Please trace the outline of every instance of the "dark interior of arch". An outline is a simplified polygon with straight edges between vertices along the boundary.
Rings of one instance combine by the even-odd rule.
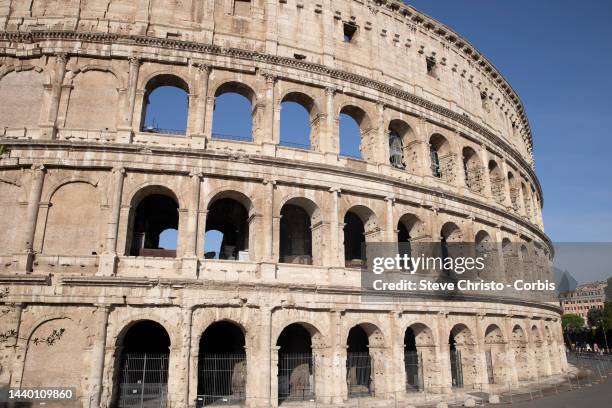
[[[123,351],[131,353],[169,353],[170,339],[165,329],[159,323],[148,320],[140,321],[131,326],[126,333],[123,339]]]
[[[362,245],[365,241],[365,230],[364,225],[360,217],[351,211],[350,211],[345,214],[344,221],[345,225],[344,230],[345,261],[349,262],[354,261],[361,263],[362,251]]]
[[[245,339],[244,334],[239,326],[230,322],[224,321],[220,321],[212,324],[205,330],[200,340],[200,355],[205,354],[234,353],[244,353]]]
[[[295,205],[287,204],[281,209],[280,232],[280,261],[286,263],[312,264],[312,239],[311,222],[310,217],[304,209]]]
[[[347,340],[348,352],[358,352],[356,353],[364,352],[368,352],[368,347],[369,343],[368,336],[365,330],[359,325],[357,325],[350,329],[349,334]]]
[[[239,202],[230,198],[221,198],[213,203],[209,208],[206,224],[206,231],[215,230],[219,231],[223,234],[219,256],[219,259],[226,259],[233,260],[238,259],[239,251],[245,251],[248,247],[249,228],[248,223],[248,213],[244,206]]]
[[[166,250],[160,253],[159,242],[160,235],[164,230],[171,229],[178,230],[178,205],[174,199],[162,194],[151,194],[142,199],[136,208],[136,212],[134,220],[133,235],[130,255],[135,256],[175,256],[176,251],[170,250]]]
[[[172,75],[158,75],[150,80],[146,86],[143,106],[144,112],[142,126],[143,131],[154,133],[185,134],[187,125],[188,112],[189,106],[189,92],[188,85],[179,77]]]
[[[449,335],[449,341],[448,339],[450,350],[452,351],[456,350],[456,341],[454,336],[452,332]]]
[[[312,342],[310,333],[301,324],[295,323],[284,328],[275,345],[280,346],[279,353],[311,353]]]
[[[413,329],[410,327],[406,329],[404,337],[404,347],[405,351],[417,351],[416,344],[416,338]]]

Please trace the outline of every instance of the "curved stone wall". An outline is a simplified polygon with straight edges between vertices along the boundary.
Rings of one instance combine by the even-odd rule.
[[[75,333],[74,347],[86,356],[71,369],[90,372],[78,385],[70,374],[61,385],[76,386],[82,404],[121,405],[120,383],[125,333],[138,321],[153,320],[167,331],[170,344],[167,395],[171,406],[196,406],[200,393],[200,337],[213,322],[234,321],[244,334],[246,382],[237,388],[248,406],[277,404],[283,385],[275,380],[283,366],[280,333],[294,322],[303,326],[310,335],[314,394],[323,402],[340,402],[351,396],[348,340],[350,328],[361,327],[367,335],[372,375],[369,391],[378,398],[414,398],[406,389],[408,367],[403,364],[404,334],[411,326],[421,361],[420,388],[435,393],[451,392],[454,378],[449,356],[461,350],[464,386],[485,387],[526,382],[567,370],[557,306],[536,301],[497,300],[364,303],[359,300],[360,273],[346,253],[345,238],[349,212],[359,221],[366,242],[396,242],[401,229],[414,241],[468,241],[501,243],[494,251],[500,262],[500,281],[548,279],[551,246],[541,222],[542,193],[533,169],[531,133],[521,102],[500,74],[477,50],[447,27],[398,1],[201,0],[0,1],[0,141],[4,148],[0,161],[0,206],[3,216],[0,240],[0,281],[8,287],[2,327],[16,327],[15,347],[3,349],[0,377],[16,386],[49,386],[32,371],[46,356],[32,340],[64,327]],[[189,95],[185,132],[146,128],[144,115],[150,91],[161,85],[177,86]],[[249,140],[223,138],[213,133],[215,101],[226,92],[240,93],[252,104],[252,134]],[[309,147],[283,143],[280,127],[282,102],[297,102],[307,109],[311,127]],[[361,159],[340,155],[339,115],[350,114],[359,124]],[[225,259],[211,259],[204,251],[206,231],[223,228],[228,221],[236,232]],[[311,253],[287,250],[287,221],[299,216],[310,233]],[[161,250],[156,243],[147,243],[148,232],[177,228],[176,250]],[[391,160],[390,134],[400,138],[401,159]],[[504,251],[505,243],[516,244],[520,251]]]

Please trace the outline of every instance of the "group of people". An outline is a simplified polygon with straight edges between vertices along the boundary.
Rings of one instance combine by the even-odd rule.
[[[578,352],[591,352],[597,354],[602,355],[605,353],[610,353],[610,350],[604,349],[606,348],[600,347],[597,343],[593,343],[592,347],[591,344],[587,342],[579,342],[577,343],[572,343],[572,350]]]

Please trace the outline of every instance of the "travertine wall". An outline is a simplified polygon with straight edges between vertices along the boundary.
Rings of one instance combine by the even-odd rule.
[[[509,254],[506,246],[491,250],[500,261],[500,280],[549,278],[550,246],[541,221],[542,192],[532,166],[530,129],[519,99],[499,73],[478,51],[445,26],[396,1],[346,1],[256,0],[235,5],[232,0],[176,1],[163,0],[0,1],[0,140],[5,150],[0,159],[0,283],[6,287],[0,326],[17,334],[1,345],[0,379],[11,386],[74,385],[82,406],[109,406],[116,402],[118,365],[123,335],[134,322],[145,319],[158,321],[171,337],[168,404],[179,407],[196,404],[199,338],[210,324],[223,319],[238,323],[246,336],[248,406],[277,404],[277,339],[284,327],[296,322],[308,327],[312,337],[317,400],[338,403],[346,399],[346,343],[349,330],[357,324],[368,328],[377,398],[406,397],[403,334],[412,325],[423,360],[425,389],[437,393],[451,392],[448,336],[452,331],[465,358],[465,385],[487,384],[485,350],[493,350],[496,384],[512,384],[566,371],[558,307],[536,301],[368,303],[359,299],[360,270],[344,267],[344,216],[350,209],[363,221],[367,241],[396,241],[398,223],[402,221],[415,241],[437,240],[448,231],[448,239],[523,244],[524,250]],[[175,258],[130,256],[134,212],[143,196],[163,192],[178,202],[178,243]],[[233,198],[248,211],[248,261],[204,259],[204,236],[210,207],[219,198]],[[185,85],[190,100],[186,135],[143,132],[145,93],[162,77]],[[280,264],[280,214],[285,203],[301,205],[312,219],[313,265]],[[222,140],[212,136],[214,98],[226,91],[237,91],[252,101],[253,141]],[[311,120],[311,148],[307,150],[280,146],[280,104],[285,100],[299,101],[308,108]],[[339,156],[339,112],[359,112],[362,160]],[[387,135],[390,126],[402,133],[405,169],[390,166]],[[429,145],[439,145],[441,177],[432,176]],[[67,332],[51,347],[33,341],[61,327]],[[343,25],[349,23],[358,28],[351,42],[343,42]],[[472,150],[467,178],[463,171],[464,148]],[[435,71],[427,73],[426,57],[435,62]]]

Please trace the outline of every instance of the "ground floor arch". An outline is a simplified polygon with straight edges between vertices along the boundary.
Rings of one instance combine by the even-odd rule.
[[[235,323],[228,321],[219,321],[208,326],[200,338],[198,360],[197,391],[196,407],[220,404],[226,405],[241,404],[245,403],[247,382],[247,365],[245,335],[243,329]]]
[[[506,344],[500,327],[494,324],[490,324],[485,331],[485,359],[487,367],[487,378],[489,384],[503,384],[507,379],[507,375]]]
[[[476,343],[473,335],[470,329],[465,324],[457,324],[452,329],[449,335],[449,342],[451,377],[451,386],[459,388],[466,386],[471,386],[477,383],[477,357],[475,353]]]
[[[152,320],[141,320],[128,327],[117,346],[118,364],[118,381],[117,394],[115,399],[117,408],[131,408],[166,407],[168,398],[168,377],[170,338],[164,327]]]

